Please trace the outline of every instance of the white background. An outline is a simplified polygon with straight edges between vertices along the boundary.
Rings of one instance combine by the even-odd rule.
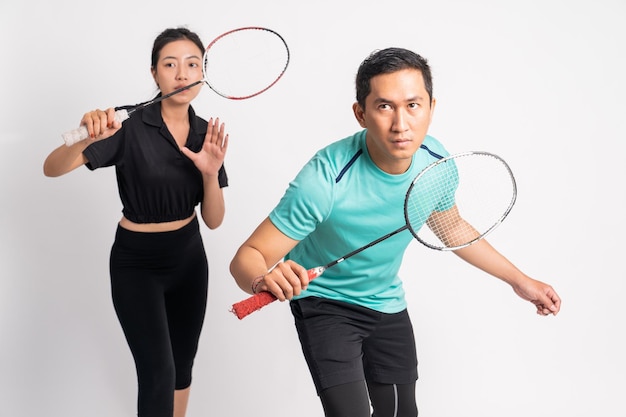
[[[50,151],[62,143],[60,133],[77,125],[83,113],[94,108],[136,103],[151,98],[155,90],[149,71],[152,40],[165,27],[184,25],[200,33],[205,43],[228,29],[249,25],[267,26],[281,32],[291,47],[292,62],[283,80],[267,93],[245,102],[230,102],[205,89],[193,104],[199,115],[226,120],[232,139],[226,163],[230,179],[225,223],[216,231],[203,230],[211,269],[209,305],[196,364],[188,416],[322,416],[286,304],[276,303],[241,321],[229,312],[230,305],[245,297],[229,274],[228,265],[237,248],[278,201],[289,182],[314,151],[359,129],[350,109],[354,99],[353,81],[358,65],[372,50],[392,46],[408,47],[430,59],[437,107],[430,133],[445,143],[450,151],[487,150],[506,158],[518,178],[518,203],[505,223],[492,235],[491,242],[528,274],[553,285],[564,300],[558,317],[541,318],[506,285],[462,263],[454,255],[437,253],[415,244],[408,249],[402,271],[415,328],[421,369],[417,392],[420,416],[625,416],[626,377],[623,245],[624,167],[620,154],[626,135],[626,65],[623,58],[626,38],[626,4],[623,0],[429,1],[246,1],[208,2],[180,0],[81,2],[77,0],[25,1],[0,4],[0,145],[0,415],[10,417],[57,416],[135,416],[136,384],[134,365],[114,313],[109,295],[108,256],[120,210],[113,168],[91,172],[83,167],[59,179],[44,178],[41,165]]]

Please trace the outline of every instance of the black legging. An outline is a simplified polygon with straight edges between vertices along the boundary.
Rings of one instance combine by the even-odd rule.
[[[172,417],[174,390],[188,388],[191,383],[193,365],[206,308],[208,281],[208,265],[197,219],[190,223],[177,231],[157,233],[137,233],[118,227],[110,258],[110,266],[113,302],[119,320],[134,358],[138,377],[138,417]]]
[[[332,387],[324,390],[319,394],[326,417],[370,417],[370,400],[373,411],[371,417],[417,417],[418,412],[415,400],[415,383],[405,384],[382,384],[371,382],[366,384],[363,380]]]

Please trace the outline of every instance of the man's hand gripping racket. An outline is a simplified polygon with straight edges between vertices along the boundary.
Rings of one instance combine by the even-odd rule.
[[[420,172],[411,183],[406,194],[404,205],[405,225],[323,266],[318,266],[308,270],[308,276],[311,281],[333,266],[405,230],[409,230],[416,240],[429,248],[441,251],[452,251],[468,246],[480,240],[497,227],[509,213],[515,202],[517,194],[516,184],[512,171],[506,162],[498,156],[485,152],[466,152],[443,158],[433,163]],[[263,291],[233,305],[231,310],[240,320],[277,299],[272,293]]]
[[[243,27],[226,32],[214,39],[205,50],[203,58],[203,79],[152,100],[130,108],[117,110],[115,114],[115,120],[121,124],[137,110],[159,102],[188,89],[205,82],[215,93],[225,98],[233,100],[242,100],[254,97],[266,91],[278,82],[286,71],[290,58],[290,53],[287,45],[282,36],[273,30],[261,27]],[[66,145],[70,146],[88,137],[87,129],[84,125],[61,135]]]

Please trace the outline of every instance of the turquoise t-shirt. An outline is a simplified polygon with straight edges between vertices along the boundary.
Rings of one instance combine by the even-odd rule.
[[[406,193],[412,181],[425,167],[449,154],[434,137],[426,136],[421,147],[414,155],[410,168],[404,174],[392,175],[379,169],[370,158],[366,145],[366,129],[336,142],[317,152],[292,181],[279,203],[269,215],[270,220],[282,233],[300,242],[285,257],[307,268],[325,265],[405,225],[404,204]],[[398,274],[404,253],[413,237],[407,229],[329,268],[296,298],[315,296],[348,302],[386,313],[395,313],[406,309],[405,294]]]

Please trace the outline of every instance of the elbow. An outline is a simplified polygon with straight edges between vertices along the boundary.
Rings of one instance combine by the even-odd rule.
[[[43,172],[44,176],[49,177],[57,177],[59,176],[58,172],[57,172],[53,169],[52,168],[49,163],[48,160],[46,160],[43,165]]]
[[[64,174],[63,172],[59,172],[55,170],[48,168],[45,165],[43,171],[44,176],[54,178],[62,176]]]
[[[51,153],[45,160],[43,164],[43,174],[47,177],[57,177],[61,176],[65,174],[69,171],[65,166],[64,162],[58,158],[56,152]]]
[[[214,230],[218,228],[223,222],[224,216],[223,212],[221,216],[202,215],[203,220],[206,225],[210,230]]]
[[[205,220],[205,222],[207,226],[210,230],[214,230],[221,226],[222,222],[223,221],[216,222],[218,221],[209,222],[211,221],[207,222]]]
[[[235,255],[230,264],[229,269],[231,275],[240,289],[244,291],[244,292],[251,293],[250,290],[249,285],[246,285],[240,278],[239,270],[238,265],[238,258],[237,260],[238,255]]]
[[[218,228],[223,222],[225,215],[225,211],[223,206],[217,210],[214,208],[207,210],[204,205],[201,210],[202,219],[206,225],[209,229],[214,230]]]

